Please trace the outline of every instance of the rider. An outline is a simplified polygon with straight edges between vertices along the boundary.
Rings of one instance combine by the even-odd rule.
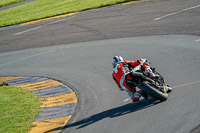
[[[129,82],[138,79],[134,78],[135,76],[133,72],[131,72],[132,68],[137,67],[135,66],[141,65],[142,70],[145,76],[142,76],[142,78],[146,78],[146,76],[150,78],[156,77],[156,76],[152,71],[150,68],[149,64],[146,59],[142,59],[142,58],[135,61],[124,61],[122,57],[120,56],[115,56],[112,60],[113,69],[113,73],[112,73],[114,81],[115,81],[119,88],[119,90],[123,91],[125,90],[128,94],[129,96],[132,100],[134,102],[139,100],[142,95],[146,100],[148,97],[148,95],[143,91],[142,90],[136,91],[136,84],[133,83],[135,82]]]

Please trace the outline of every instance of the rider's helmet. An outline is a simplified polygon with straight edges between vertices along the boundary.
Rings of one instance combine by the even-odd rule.
[[[125,61],[123,59],[121,56],[115,56],[114,58],[113,56],[112,62],[113,68],[118,64],[120,64]]]

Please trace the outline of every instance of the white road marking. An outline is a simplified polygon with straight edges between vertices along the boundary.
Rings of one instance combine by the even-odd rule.
[[[44,25],[43,25],[30,29],[17,33],[13,34],[16,35],[20,35],[24,33],[28,33],[27,32],[35,30],[43,27],[48,25],[53,24],[60,22],[65,21],[70,18],[69,16],[73,16],[74,14],[78,14],[76,13],[72,13],[72,15],[70,15],[67,17],[66,15],[65,18],[66,16],[67,18],[59,20],[54,21],[46,24]],[[55,16],[55,18],[56,18],[56,17]]]
[[[178,85],[171,88],[176,88],[186,86],[193,84],[200,83],[200,81],[195,81],[193,82],[188,83],[180,85]]]
[[[166,17],[174,15],[180,13],[190,10],[196,8],[200,7],[200,5],[196,5],[198,6],[194,6],[189,8],[183,9],[183,10],[172,13],[165,15],[154,19],[152,19],[156,21],[162,19],[162,18],[166,18]]]
[[[200,41],[200,39],[196,39],[198,40],[194,40],[198,42]]]
[[[94,94],[95,98],[96,99],[97,99],[97,95],[96,94],[92,88],[88,86],[85,86]]]
[[[54,24],[59,22],[66,21],[66,19],[62,19],[60,20],[54,21],[47,24]]]
[[[40,26],[30,29],[17,33],[13,34],[16,35],[20,35],[24,33],[38,29],[43,27],[45,25],[41,26]]]
[[[26,30],[18,33],[13,34],[15,35],[19,35],[32,31],[43,27],[47,25],[42,25],[40,26]],[[48,23],[48,25],[53,24],[64,21],[67,19],[62,19],[60,20],[59,20]]]
[[[57,51],[55,50],[50,50],[48,51],[47,51],[37,54],[23,58],[13,61],[5,63],[6,64],[0,64],[0,67],[4,66],[17,62],[28,59],[38,56],[48,53]]]
[[[129,97],[128,99],[126,99],[122,102],[127,102],[131,99]]]

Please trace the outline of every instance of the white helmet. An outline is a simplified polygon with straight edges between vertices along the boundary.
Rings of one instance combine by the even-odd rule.
[[[120,64],[125,61],[123,59],[121,56],[115,56],[114,58],[113,56],[112,62],[113,68],[118,64]]]

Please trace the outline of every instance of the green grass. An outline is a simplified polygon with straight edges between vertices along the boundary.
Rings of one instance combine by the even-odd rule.
[[[40,103],[39,99],[35,94],[28,90],[16,87],[6,86],[0,86],[0,133],[27,133],[30,129],[32,127],[32,123],[37,116],[40,108]]]
[[[12,4],[22,1],[25,1],[23,0],[0,0],[0,7]]]
[[[27,22],[33,20],[35,20],[52,16],[68,13],[76,12],[94,8],[102,7],[104,6],[111,5],[127,1],[131,1],[129,0],[35,0],[37,1],[30,2],[26,4],[16,7],[7,10],[1,11],[0,12],[0,27],[16,24]]]

